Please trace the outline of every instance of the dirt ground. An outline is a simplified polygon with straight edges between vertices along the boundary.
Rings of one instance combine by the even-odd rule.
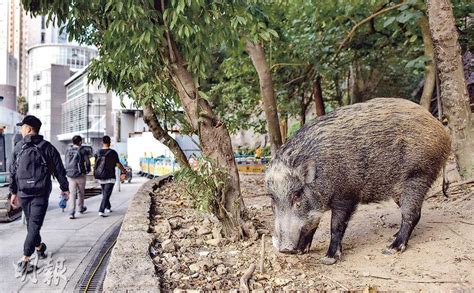
[[[233,243],[221,238],[219,225],[215,219],[208,215],[199,214],[188,206],[187,199],[176,192],[176,183],[168,183],[153,195],[152,218],[150,230],[155,233],[155,240],[150,251],[164,290],[192,289],[205,290],[231,290],[239,288],[239,280],[252,263],[258,267],[249,282],[251,290],[295,290],[299,289],[336,290],[405,290],[440,291],[466,289],[474,289],[474,186],[467,184],[451,187],[448,199],[440,195],[427,199],[424,204],[421,219],[412,236],[406,251],[401,254],[386,256],[381,253],[398,229],[401,217],[397,205],[390,201],[374,204],[360,205],[350,222],[343,243],[343,260],[331,266],[319,264],[319,259],[324,256],[329,242],[330,211],[325,214],[315,235],[311,251],[302,255],[286,255],[276,252],[271,244],[271,234],[273,222],[269,198],[265,196],[262,175],[240,175],[245,204],[258,232],[254,239]],[[266,234],[264,272],[259,272],[262,234]]]

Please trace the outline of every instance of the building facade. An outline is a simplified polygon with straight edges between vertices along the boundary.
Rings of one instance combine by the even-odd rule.
[[[43,123],[41,132],[45,139],[50,140],[57,149],[62,148],[62,144],[58,141],[57,137],[62,131],[62,105],[66,100],[67,93],[64,84],[73,74],[86,66],[97,54],[97,50],[93,48],[83,47],[67,44],[45,44],[31,47],[28,51],[29,61],[28,78],[28,91],[27,95],[29,107],[29,113],[38,117]]]
[[[96,82],[89,83],[87,76],[87,67],[72,76],[64,83],[66,90],[66,100],[62,105],[62,133],[56,137],[62,142],[64,148],[71,143],[72,137],[76,135],[81,135],[86,143],[92,146],[95,151],[102,147],[102,137],[105,135],[111,136],[113,147],[119,154],[127,156],[127,144],[130,133],[137,131],[143,131],[145,127],[142,117],[142,112],[134,106],[129,98],[125,97],[120,97],[113,92],[107,92],[105,87]]]
[[[17,61],[12,50],[13,40],[12,35],[13,25],[11,16],[12,10],[10,1],[4,0],[0,0],[0,95],[4,97],[5,102],[4,106],[12,110],[16,110],[16,93],[17,89],[16,85],[17,81]]]

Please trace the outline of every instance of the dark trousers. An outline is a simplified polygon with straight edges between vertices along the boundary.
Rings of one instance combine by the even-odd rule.
[[[31,256],[34,252],[36,247],[40,246],[41,242],[40,230],[43,224],[46,213],[48,206],[49,196],[38,196],[36,197],[21,197],[20,200],[21,206],[25,214],[26,221],[27,225],[27,235],[24,244],[24,256]]]
[[[105,209],[109,209],[111,208],[110,199],[114,186],[114,183],[109,183],[105,184],[101,184],[102,194],[102,199],[99,211],[103,213]]]

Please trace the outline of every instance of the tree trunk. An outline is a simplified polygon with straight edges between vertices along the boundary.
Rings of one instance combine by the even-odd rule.
[[[246,51],[249,55],[256,70],[259,78],[260,90],[269,133],[272,158],[274,156],[282,144],[282,137],[279,126],[279,121],[277,107],[273,89],[273,84],[269,66],[266,61],[263,47],[259,44],[253,44],[252,42],[248,41],[246,45]]]
[[[286,114],[284,114],[282,121],[281,119],[280,127],[280,131],[282,138],[282,143],[285,143],[287,139],[288,129],[288,115]]]
[[[343,95],[340,84],[339,76],[337,74],[334,79],[334,83],[336,95],[335,97],[337,102],[339,106],[339,107],[343,106]]]
[[[305,97],[305,93],[303,93],[302,96],[300,103],[300,114],[299,112],[300,120],[300,127],[302,127],[306,122],[306,114],[308,105],[307,105]]]
[[[354,63],[350,66],[350,70],[349,93],[350,99],[349,104],[353,104],[358,103],[363,101],[362,93],[363,81],[361,77],[360,66],[357,60],[353,62]]]
[[[474,174],[474,135],[471,123],[471,114],[463,70],[457,31],[450,1],[448,0],[427,0],[427,10],[429,21],[429,25],[435,50],[436,62],[439,72],[442,108],[443,114],[447,118],[453,141],[453,148],[457,161],[460,174],[464,178],[471,178]]]
[[[318,75],[314,83],[313,88],[313,96],[315,103],[315,108],[317,117],[325,115],[325,110],[322,93],[321,82],[321,76]]]
[[[224,190],[217,190],[216,200],[219,204],[215,213],[223,225],[223,231],[226,237],[237,239],[242,238],[241,213],[244,209],[240,191],[240,186],[238,170],[234,157],[229,133],[226,127],[213,112],[207,100],[200,98],[192,76],[187,70],[181,57],[175,46],[173,44],[174,63],[172,66],[172,78],[183,106],[185,112],[189,121],[195,130],[199,133],[202,150],[204,155],[214,161],[218,168],[225,170],[229,175],[224,183]]]
[[[420,101],[420,105],[429,111],[431,107],[431,102],[436,81],[436,67],[434,59],[434,49],[433,44],[430,33],[428,21],[427,17],[424,16],[419,19],[419,25],[421,29],[423,39],[424,47],[424,55],[430,59],[426,61],[425,70],[425,75],[422,95]]]
[[[155,139],[156,139],[165,145],[171,150],[175,157],[179,165],[183,168],[189,168],[190,166],[185,154],[184,153],[181,148],[178,144],[161,126],[154,112],[153,107],[149,104],[144,104],[143,107],[143,117],[144,121],[149,127]]]

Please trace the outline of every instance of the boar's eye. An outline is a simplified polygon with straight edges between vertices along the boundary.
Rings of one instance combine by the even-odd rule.
[[[303,194],[303,192],[302,190],[298,190],[292,194],[292,198],[291,199],[293,206],[298,207],[299,207],[301,203],[301,199]]]

